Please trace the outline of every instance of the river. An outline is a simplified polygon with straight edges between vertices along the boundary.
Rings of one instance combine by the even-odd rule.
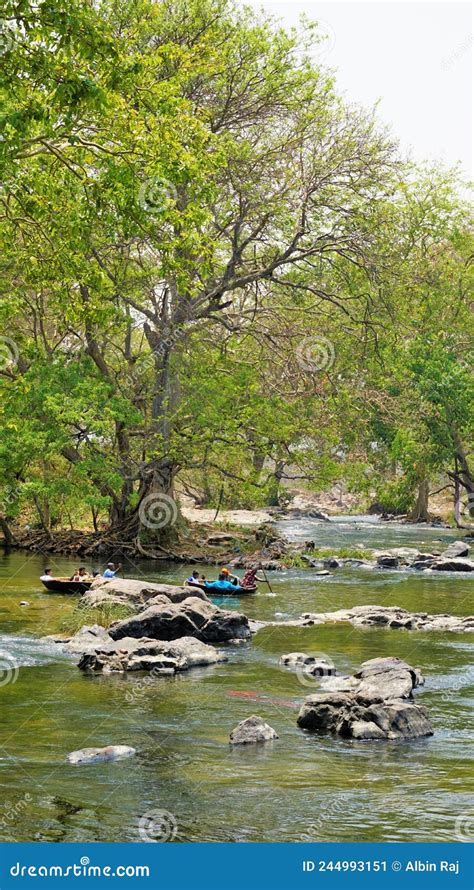
[[[469,784],[473,776],[468,720],[474,696],[472,649],[468,635],[353,628],[349,625],[300,628],[269,627],[258,634],[251,643],[228,648],[229,662],[144,683],[145,675],[86,676],[77,670],[75,659],[39,637],[57,630],[75,606],[71,598],[46,594],[37,580],[47,562],[57,575],[70,573],[75,561],[16,552],[0,556],[0,662],[12,669],[0,673],[0,831],[2,841],[141,841],[140,820],[148,813],[166,814],[175,827],[175,841],[455,841],[455,820],[470,809]],[[406,743],[357,742],[305,734],[295,724],[299,704],[318,684],[302,685],[296,674],[279,667],[279,656],[295,650],[328,655],[341,673],[352,672],[363,661],[374,656],[396,655],[421,668],[427,681],[418,698],[427,707],[436,731],[432,738]],[[310,569],[270,574],[273,595],[262,585],[257,596],[222,602],[257,619],[293,618],[308,610],[322,611],[362,604],[398,605],[409,609],[465,615],[472,611],[473,578],[465,575],[340,569],[327,579],[316,578]],[[457,535],[447,530],[388,525],[362,518],[328,523],[297,521],[280,524],[293,539],[311,538],[320,546],[441,548]],[[240,720],[253,713],[261,715],[280,734],[277,742],[242,750],[228,747],[228,733]],[[123,743],[137,748],[137,756],[128,760],[78,767],[66,763],[67,753],[80,747]],[[176,582],[184,580],[187,567],[142,562],[126,566],[126,575]]]

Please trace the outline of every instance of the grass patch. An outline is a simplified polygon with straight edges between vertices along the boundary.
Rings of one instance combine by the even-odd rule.
[[[113,603],[95,607],[86,607],[76,606],[73,612],[63,619],[58,630],[62,633],[68,633],[72,635],[78,631],[85,625],[89,625],[98,624],[107,628],[115,621],[129,617],[137,611],[132,606]]]
[[[339,558],[367,560],[374,558],[371,550],[356,548],[315,548],[306,551],[304,555],[315,559],[319,559],[323,560],[332,557]],[[308,568],[308,562],[303,558],[303,554],[295,554],[282,558],[286,565],[293,568]]]

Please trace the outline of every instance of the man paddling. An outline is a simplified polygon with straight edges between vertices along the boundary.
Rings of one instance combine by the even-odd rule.
[[[103,578],[111,579],[115,578],[116,574],[120,572],[122,568],[122,564],[115,565],[112,561],[107,564],[107,567],[103,573]]]

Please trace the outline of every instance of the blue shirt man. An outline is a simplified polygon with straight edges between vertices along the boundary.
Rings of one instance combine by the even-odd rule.
[[[103,573],[103,577],[109,579],[113,579],[120,570],[122,565],[120,563],[116,568],[114,563],[107,563],[107,567]]]

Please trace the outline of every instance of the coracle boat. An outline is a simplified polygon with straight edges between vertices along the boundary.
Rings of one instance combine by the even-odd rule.
[[[60,578],[52,578],[49,580],[42,580],[43,585],[49,592],[67,594],[82,594],[90,590],[93,581],[72,581],[68,579]]]
[[[254,594],[258,591],[256,586],[250,587],[243,587],[235,585],[234,589],[220,590],[208,586],[204,584],[188,584],[189,588],[197,587],[205,592],[210,597],[221,597],[238,596]]]

